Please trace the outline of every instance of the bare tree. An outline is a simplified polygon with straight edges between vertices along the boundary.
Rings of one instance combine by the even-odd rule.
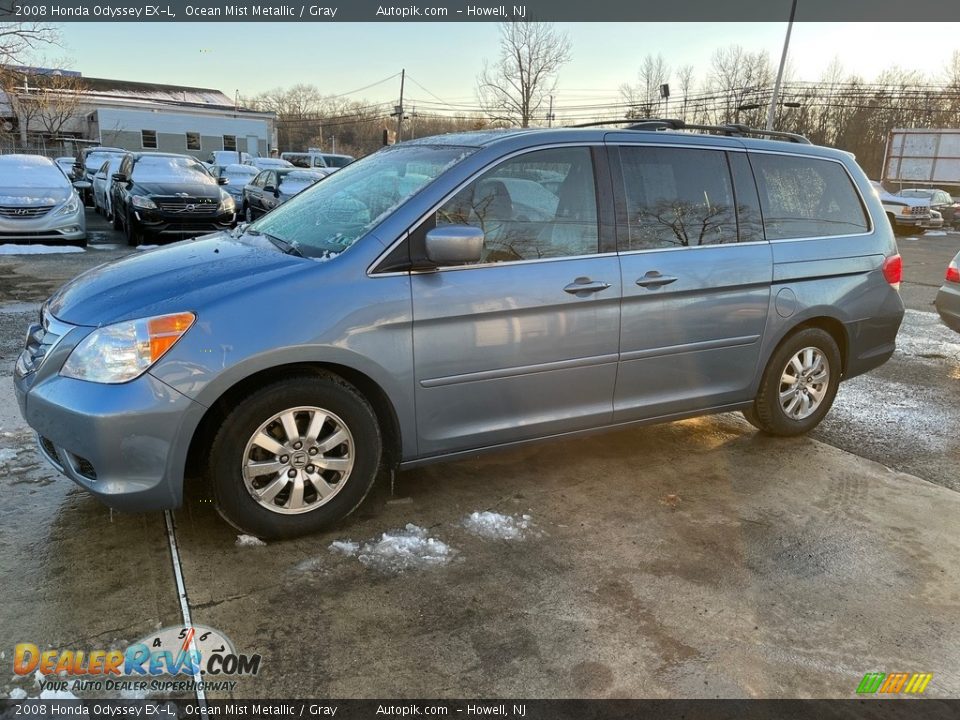
[[[557,31],[552,24],[539,22],[505,22],[500,27],[500,53],[498,59],[492,64],[486,62],[478,80],[478,93],[481,106],[492,120],[515,123],[528,128],[531,121],[542,109],[547,97],[555,90],[558,71],[571,57],[571,43],[568,35]]]
[[[44,76],[40,91],[33,99],[38,107],[36,118],[41,130],[55,140],[82,115],[84,94],[87,86],[81,77],[56,75]]]
[[[688,64],[678,68],[678,74],[679,88],[682,98],[682,112],[681,119],[687,121],[688,103],[688,99],[693,90],[694,76],[694,67]]]
[[[620,87],[621,96],[628,107],[624,117],[631,118],[653,117],[657,115],[656,109],[660,102],[660,86],[668,82],[670,78],[670,69],[661,54],[654,56],[647,53],[638,72],[638,83],[634,85],[625,84]]]
[[[55,28],[45,23],[27,22],[0,23],[0,65],[5,66],[22,64],[30,53],[39,46],[46,45],[55,45],[59,43],[59,34]]]

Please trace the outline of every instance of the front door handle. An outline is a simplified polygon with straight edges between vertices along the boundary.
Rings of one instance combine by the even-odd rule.
[[[602,291],[611,287],[611,284],[600,281],[592,281],[586,277],[579,277],[573,282],[564,287],[564,291],[570,294],[576,295],[579,297],[585,297],[590,294]]]
[[[659,287],[670,284],[676,281],[676,277],[663,275],[655,270],[653,270],[648,272],[642,277],[636,280],[636,284],[642,287]]]

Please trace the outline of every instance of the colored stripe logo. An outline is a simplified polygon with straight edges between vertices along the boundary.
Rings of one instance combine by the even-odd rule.
[[[865,674],[856,690],[856,694],[873,694],[877,693],[888,694],[922,694],[933,677],[933,673],[885,673],[875,672]]]

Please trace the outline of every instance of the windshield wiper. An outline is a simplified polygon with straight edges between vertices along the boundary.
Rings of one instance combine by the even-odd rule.
[[[296,244],[284,240],[280,238],[255,229],[246,229],[245,234],[256,236],[261,236],[265,237],[273,244],[284,253],[303,258],[304,255]]]

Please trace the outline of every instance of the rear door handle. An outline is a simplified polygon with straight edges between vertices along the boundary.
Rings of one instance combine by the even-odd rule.
[[[648,272],[642,277],[636,280],[636,284],[642,287],[658,287],[670,284],[676,281],[677,277],[661,275],[658,271],[653,270]]]
[[[580,297],[585,297],[590,294],[603,291],[610,288],[611,284],[600,281],[592,281],[586,277],[581,277],[564,287],[564,291],[570,294],[576,295]]]

